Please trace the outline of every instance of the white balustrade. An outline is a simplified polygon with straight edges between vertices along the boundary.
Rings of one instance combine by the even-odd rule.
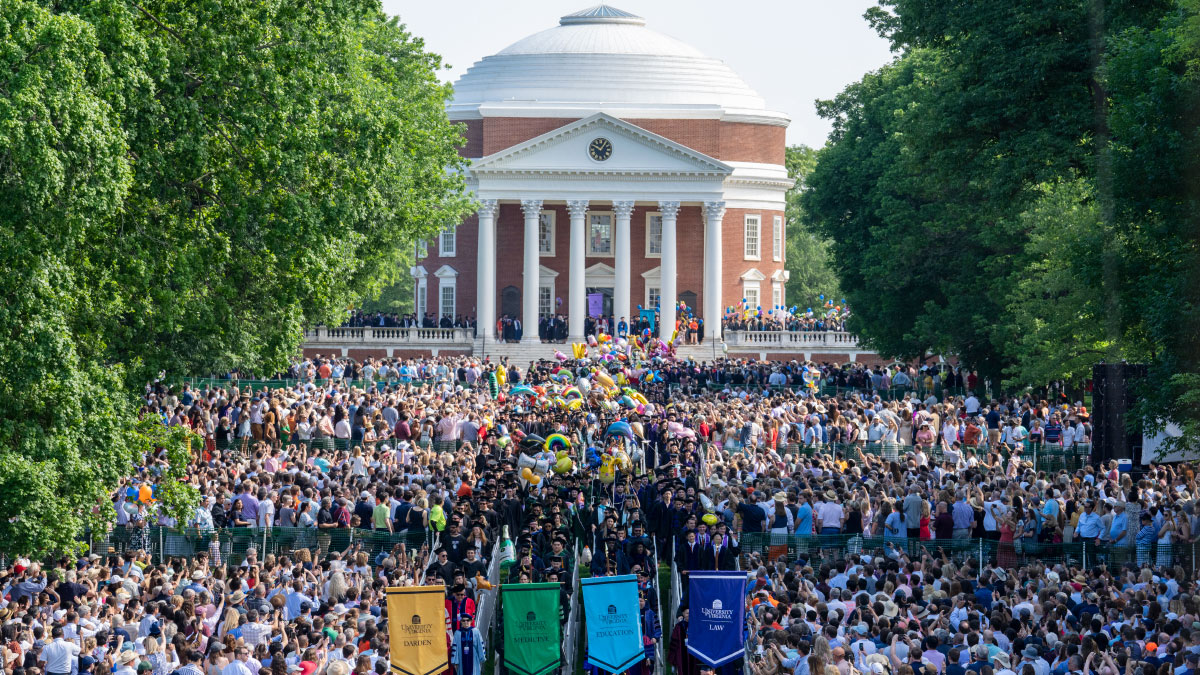
[[[728,345],[732,347],[750,346],[761,347],[808,349],[816,347],[835,347],[839,349],[858,350],[857,338],[849,333],[837,331],[726,331],[725,338]]]
[[[462,328],[377,327],[346,327],[328,328],[321,326],[304,330],[304,343],[311,346],[361,344],[392,345],[470,345],[475,337],[470,329]]]

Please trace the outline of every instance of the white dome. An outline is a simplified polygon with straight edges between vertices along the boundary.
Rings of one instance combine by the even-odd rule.
[[[635,116],[640,110],[661,117],[675,111],[736,111],[778,118],[780,123],[787,123],[784,115],[766,112],[764,100],[723,63],[678,40],[646,28],[644,19],[603,4],[561,18],[559,26],[531,35],[472,65],[455,84],[450,113],[455,118],[478,116],[480,107],[529,110],[606,111]]]

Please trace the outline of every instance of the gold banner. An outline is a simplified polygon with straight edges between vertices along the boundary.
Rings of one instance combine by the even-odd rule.
[[[445,607],[445,585],[413,587],[387,587],[388,623],[391,671],[393,675],[437,675],[449,669]]]

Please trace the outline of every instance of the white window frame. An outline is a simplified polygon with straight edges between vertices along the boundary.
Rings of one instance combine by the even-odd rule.
[[[457,294],[456,291],[456,281],[453,279],[443,279],[439,287],[439,312],[437,317],[440,322],[441,317],[449,316],[452,321],[457,317],[456,309]],[[449,311],[447,311],[446,292],[449,291],[451,296],[449,304]]]
[[[424,317],[427,310],[427,279],[423,277],[417,280],[417,285],[416,304],[415,311],[418,321]]]
[[[614,257],[615,223],[615,217],[613,211],[589,211],[585,223],[585,236],[587,243],[586,257]],[[593,216],[607,216],[609,227],[609,252],[599,252],[593,249],[591,233],[592,231],[592,220]]]
[[[660,303],[661,299],[661,287],[653,287],[647,284],[645,290],[645,301],[644,308],[652,311],[656,309],[656,303],[653,297],[657,296]]]
[[[428,257],[428,242],[424,239],[420,239],[417,243],[416,259],[420,260]]]
[[[555,257],[556,253],[556,212],[552,210],[542,210],[539,214],[539,256]],[[549,246],[548,250],[542,248],[542,226],[548,223],[549,227]]]
[[[773,216],[773,260],[779,262],[783,260],[785,246],[784,241],[783,216]]]
[[[762,246],[761,235],[761,214],[746,214],[744,218],[743,244],[744,246],[744,259],[756,261],[761,260],[761,250]],[[753,245],[751,238],[751,233],[753,233]]]
[[[757,307],[761,306],[760,282],[756,281],[743,281],[743,292],[742,297],[747,299],[746,309],[751,310],[757,310]]]
[[[553,315],[556,313],[554,303],[554,284],[541,283],[539,286],[539,298],[538,302],[539,318]],[[549,313],[544,312],[544,306],[549,306]]]
[[[784,305],[784,284],[776,281],[772,286],[772,307],[773,309]]]
[[[456,228],[451,228],[441,231],[438,236],[439,252],[439,257],[456,257]],[[447,245],[449,238],[449,247]]]
[[[646,212],[645,227],[645,257],[649,259],[652,258],[661,258],[662,238],[662,216],[661,212]],[[659,226],[658,235],[658,245],[659,251],[653,252],[651,246],[653,240],[651,230],[651,221],[657,217]]]

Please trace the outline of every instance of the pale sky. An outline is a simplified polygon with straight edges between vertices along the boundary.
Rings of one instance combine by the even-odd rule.
[[[822,147],[831,126],[815,114],[814,100],[832,98],[848,84],[891,60],[887,42],[878,37],[862,17],[875,0],[665,0],[609,0],[610,5],[646,18],[647,27],[692,45],[713,58],[723,60],[766,100],[768,108],[790,114],[792,121],[787,134],[788,143]],[[413,33],[424,39],[428,50],[440,54],[450,67],[442,74],[451,83],[477,61],[531,34],[555,26],[561,16],[597,4],[597,0],[382,0],[385,11],[398,15]]]

